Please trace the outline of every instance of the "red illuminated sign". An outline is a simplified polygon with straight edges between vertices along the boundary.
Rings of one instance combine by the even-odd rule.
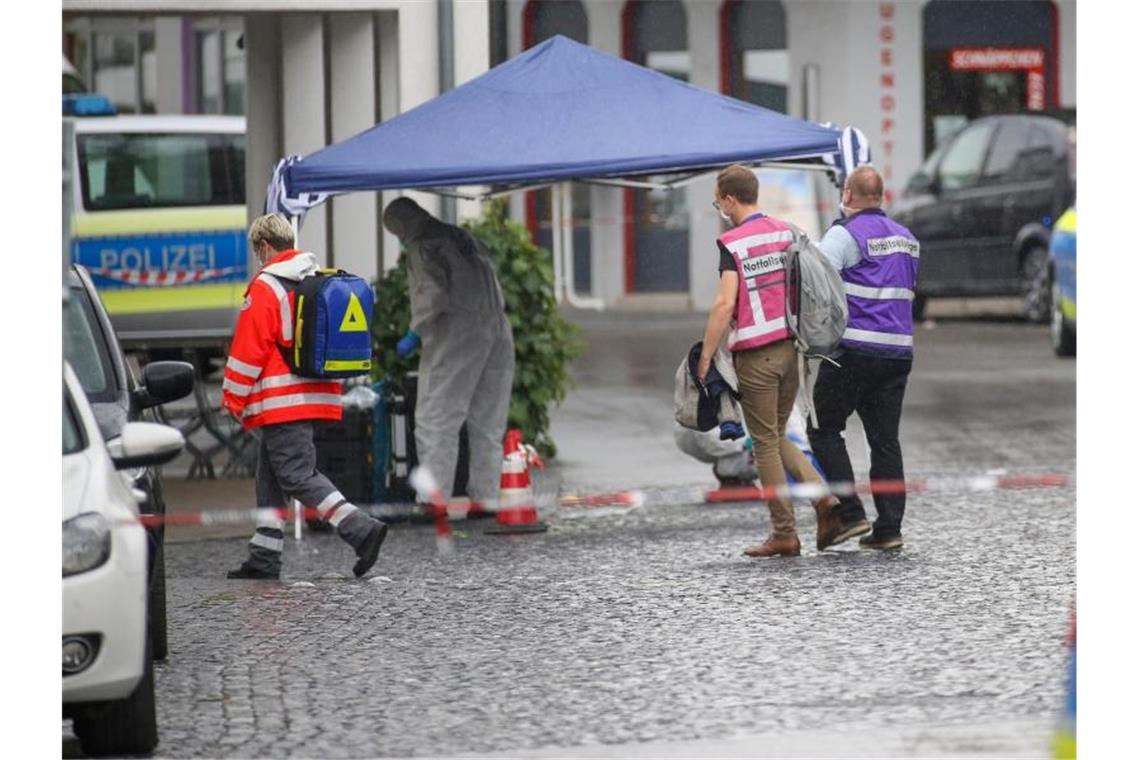
[[[1032,111],[1040,111],[1045,109],[1045,50],[1040,48],[991,48],[955,48],[950,51],[950,70],[955,71],[998,72],[1022,71],[1026,72],[1026,108]]]

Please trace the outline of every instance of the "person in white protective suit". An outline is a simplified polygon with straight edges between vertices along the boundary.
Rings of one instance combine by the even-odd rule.
[[[458,455],[460,429],[466,422],[470,451],[468,494],[474,503],[493,506],[497,502],[503,438],[507,422],[515,363],[513,337],[493,263],[483,245],[462,228],[439,221],[410,198],[398,198],[388,205],[383,214],[383,226],[399,238],[407,255],[411,317],[409,333],[399,342],[401,355],[409,354],[417,342],[422,342],[415,416],[415,439],[419,461],[434,477],[442,493],[451,497]]]

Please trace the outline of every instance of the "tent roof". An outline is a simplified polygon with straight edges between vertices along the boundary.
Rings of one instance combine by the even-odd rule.
[[[557,35],[459,87],[350,138],[310,154],[288,167],[285,179],[288,195],[390,189],[529,184],[549,181],[672,172],[731,164],[822,156],[836,152],[841,131],[764,109],[681,81]]]

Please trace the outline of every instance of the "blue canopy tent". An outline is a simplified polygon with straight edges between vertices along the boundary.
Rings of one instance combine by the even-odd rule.
[[[557,35],[459,87],[394,118],[282,167],[280,195],[296,198],[309,194],[333,194],[360,190],[437,189],[479,185],[513,189],[561,181],[699,172],[734,163],[810,160],[817,164],[840,153],[841,130],[784,115],[697,87]]]
[[[557,35],[472,80],[409,111],[305,157],[291,156],[277,163],[265,207],[298,218],[331,195],[355,191],[414,189],[479,199],[552,184],[555,229],[568,211],[568,195],[557,183],[573,180],[630,187],[676,188],[709,171],[734,163],[812,167],[839,175],[870,158],[861,133],[797,119],[700,88]],[[571,235],[552,240],[557,292],[562,292],[562,270],[571,276]],[[565,296],[575,305],[600,307],[599,302],[579,300],[568,280]],[[454,189],[468,185],[485,189],[473,197]]]

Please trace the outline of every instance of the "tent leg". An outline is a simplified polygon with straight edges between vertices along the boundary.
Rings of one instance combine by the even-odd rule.
[[[560,187],[562,224],[557,233],[563,237],[564,278],[566,299],[574,308],[604,310],[604,303],[601,299],[595,298],[579,297],[576,291],[574,279],[574,239],[572,199],[571,189],[569,183],[562,183]]]
[[[561,303],[563,299],[563,277],[562,266],[563,262],[562,227],[561,183],[552,185],[551,190],[552,241],[551,247],[554,273],[554,292],[556,303]]]
[[[302,506],[298,500],[292,500],[294,511],[294,537],[296,541],[301,541],[303,536],[302,529]],[[294,215],[289,217],[294,236],[294,248],[300,251],[299,230],[299,217]]]

